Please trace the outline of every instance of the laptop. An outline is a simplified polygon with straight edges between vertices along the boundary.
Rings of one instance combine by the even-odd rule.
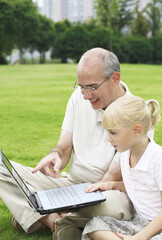
[[[83,183],[65,187],[46,190],[43,190],[35,192],[31,192],[12,164],[7,158],[4,153],[0,150],[0,158],[2,162],[3,163],[18,186],[22,191],[26,198],[30,206],[32,206],[35,210],[36,211],[43,215],[43,214],[47,214],[57,212],[65,212],[76,211],[83,207],[91,206],[102,202],[106,200],[106,199],[102,194],[101,192],[97,191],[90,193],[86,193],[85,191],[85,187],[91,184],[89,183]]]

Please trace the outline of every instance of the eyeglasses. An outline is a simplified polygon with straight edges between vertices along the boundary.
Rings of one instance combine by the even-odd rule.
[[[96,90],[106,81],[111,77],[113,73],[112,73],[107,77],[105,77],[107,78],[96,87],[90,86],[86,86],[84,87],[78,84],[77,81],[75,83],[73,87],[75,89],[77,89],[77,87],[80,87],[81,90],[91,91],[95,91]]]

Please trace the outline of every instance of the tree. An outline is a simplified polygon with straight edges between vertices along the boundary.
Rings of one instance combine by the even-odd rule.
[[[108,32],[109,30],[110,36],[109,47],[112,52],[112,42],[113,26],[112,27],[113,18],[116,18],[119,8],[119,1],[117,0],[111,1],[113,0],[104,0],[106,1],[100,0],[96,0],[98,1],[95,1],[96,14],[99,24],[102,28],[106,28]]]
[[[35,39],[36,48],[40,53],[40,63],[45,63],[45,52],[48,51],[53,44],[55,35],[55,30],[53,21],[44,16],[40,15],[38,17],[39,21],[38,30],[37,28],[36,35],[36,41]]]
[[[76,62],[78,62],[81,56],[85,51],[89,49],[89,35],[88,31],[86,31],[84,27],[80,25],[75,25],[77,26],[73,26],[66,31],[65,36],[66,42],[64,48],[66,49],[66,53],[68,57],[76,60]]]
[[[161,28],[162,9],[162,0],[152,0],[152,1],[148,3],[145,9],[145,12],[147,15],[148,20],[150,25],[150,29],[151,31],[152,37],[155,37],[159,32]]]
[[[33,26],[35,27],[30,29],[30,33],[29,37],[28,37],[26,42],[27,48],[27,50],[31,53],[31,57],[32,63],[33,65],[34,61],[33,54],[34,52],[37,48],[37,40],[39,37],[39,16],[38,14],[34,16],[33,14],[33,16],[32,22]]]
[[[133,36],[127,36],[126,39],[129,46],[129,53],[128,51],[129,58],[129,62],[132,63],[150,63],[151,59],[151,51],[152,53],[151,45],[149,39],[145,37],[132,35]]]
[[[119,10],[117,14],[117,17],[113,19],[112,25],[115,30],[115,32],[121,32],[122,30],[125,26],[129,26],[130,25],[133,18],[132,11],[131,12],[131,7],[132,7],[134,3],[133,2],[135,1],[131,0],[120,0],[119,3],[119,7],[118,11]]]
[[[108,0],[102,1],[104,0],[96,0],[95,3],[96,13],[98,22],[101,27],[106,28],[107,31],[109,31],[110,35],[109,47],[111,51],[112,49],[112,36],[114,32],[118,32],[127,24],[128,24],[131,19],[131,13],[128,7],[132,0]]]
[[[136,35],[145,36],[149,33],[149,29],[150,29],[149,23],[145,15],[144,16],[145,10],[146,9],[144,9],[140,11],[139,8],[139,0],[136,3],[135,9],[134,12],[134,16],[135,16],[132,22],[131,29],[131,34]]]
[[[72,24],[69,20],[65,19],[64,21],[60,21],[55,23],[55,28],[58,36],[58,34],[64,32],[72,26]]]
[[[6,54],[10,53],[14,45],[14,26],[13,22],[14,16],[13,9],[13,5],[11,1],[4,0],[0,0],[0,64],[6,62],[5,59],[5,54]]]
[[[162,32],[160,33],[155,37],[154,42],[154,62],[160,64],[162,64]]]
[[[61,59],[61,63],[66,63],[67,61],[68,56],[67,53],[65,46],[66,46],[66,38],[65,33],[67,32],[63,32],[58,35],[56,35],[56,38],[55,38],[52,50],[51,56],[54,60],[54,58],[59,58]]]
[[[90,18],[86,20],[82,23],[82,25],[86,30],[90,32],[91,31],[95,29],[97,26],[98,28],[97,20],[93,18]]]
[[[15,42],[19,49],[20,61],[20,63],[24,63],[23,54],[23,49],[28,47],[28,40],[29,40],[31,35],[36,31],[37,25],[35,19],[38,13],[37,12],[36,6],[33,4],[32,0],[15,0],[17,1],[11,0],[14,4],[14,20],[13,18],[14,24]]]
[[[60,35],[56,37],[52,54],[52,58],[57,57],[61,58],[61,61],[65,63],[67,60],[67,58],[71,58],[76,60],[76,62],[78,62],[81,56],[89,47],[89,34],[87,30],[80,24],[73,24],[71,27],[66,30],[66,32],[58,34]]]
[[[55,25],[56,34],[55,37],[52,49],[51,57],[54,58],[61,58],[61,62],[64,63],[66,63],[68,56],[67,57],[67,52],[65,48],[66,42],[66,38],[65,34],[67,30],[71,28],[73,24],[67,20],[65,20],[61,22],[56,22]]]
[[[110,33],[105,29],[103,29],[98,26],[94,28],[90,33],[90,48],[97,47],[101,47],[107,49],[109,49]]]
[[[148,3],[145,9],[145,14],[146,12],[147,16],[149,22],[151,35],[152,35],[152,62],[156,62],[155,51],[155,37],[157,36],[161,29],[161,25],[162,11],[162,0],[152,0],[152,1]]]

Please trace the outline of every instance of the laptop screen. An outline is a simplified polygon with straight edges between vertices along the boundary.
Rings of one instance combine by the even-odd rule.
[[[10,173],[12,177],[13,177],[17,184],[24,194],[25,195],[30,206],[32,205],[35,209],[35,210],[41,214],[46,214],[54,212],[72,210],[78,210],[78,208],[93,205],[101,202],[106,200],[106,199],[100,192],[86,193],[85,192],[85,186],[89,185],[90,183],[75,184],[75,185],[55,189],[43,190],[33,193],[31,193],[31,192],[12,164],[7,158],[4,153],[0,150],[0,156],[1,160]],[[52,205],[47,205],[48,202],[52,203]],[[78,202],[76,198],[76,196],[79,200]]]
[[[0,150],[1,159],[6,167],[10,172],[13,177],[17,183],[28,199],[29,199],[30,195],[32,194],[28,187],[24,183],[20,176],[15,169],[11,163],[7,158],[4,153]]]

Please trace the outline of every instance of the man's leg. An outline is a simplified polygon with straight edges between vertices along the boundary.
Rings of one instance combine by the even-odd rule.
[[[72,213],[68,216],[64,217],[66,218],[55,220],[58,225],[59,229],[53,235],[53,239],[56,240],[64,240],[65,235],[67,236],[67,240],[68,240],[73,236],[74,232],[78,238],[76,236],[75,240],[80,240],[79,233],[81,237],[81,235],[84,228],[86,224],[92,217],[97,216],[108,216],[113,217],[120,220],[122,219],[124,220],[128,220],[132,218],[133,210],[132,205],[128,197],[125,193],[118,191],[113,190],[115,191],[106,191],[102,193],[106,196],[106,201],[100,204],[95,205],[90,207],[82,208],[77,212],[76,213]],[[93,238],[96,240],[100,240],[100,238]],[[111,238],[111,231],[110,234],[110,239],[114,239],[116,238]],[[95,236],[99,237],[98,236],[98,232]],[[116,239],[119,239],[118,236]]]
[[[91,218],[95,216],[106,216],[113,217],[120,220],[129,220],[132,218],[133,214],[133,206],[128,197],[124,192],[121,192],[117,190],[110,190],[102,192],[105,197],[106,197],[106,201],[96,205],[80,209],[78,213],[78,214],[82,216]]]
[[[24,230],[29,233],[34,231],[40,228],[42,224],[46,224],[48,227],[51,226],[53,220],[55,220],[58,216],[55,214],[49,215],[49,217],[43,216],[38,213],[31,207],[30,207],[23,194],[2,163],[0,161],[0,196],[15,218]],[[73,184],[68,179],[64,178],[55,179],[55,178],[48,177],[43,174],[39,172],[32,175],[31,168],[23,166],[19,164],[12,162],[14,166],[31,191],[35,191],[40,190],[66,186]]]

